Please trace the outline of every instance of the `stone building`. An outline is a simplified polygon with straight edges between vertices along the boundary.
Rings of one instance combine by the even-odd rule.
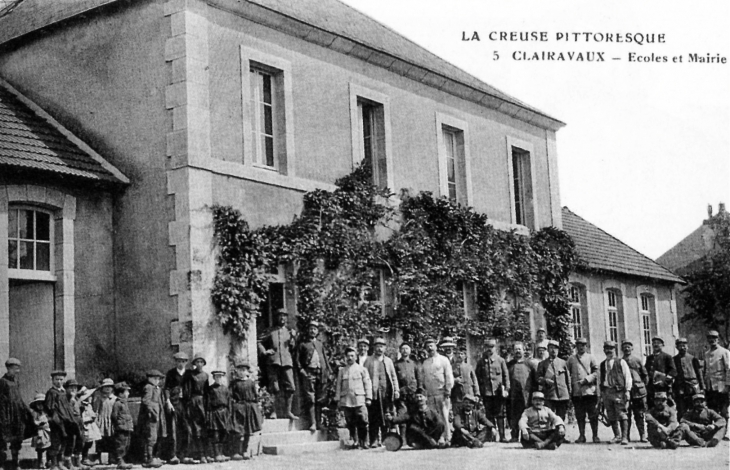
[[[658,263],[681,276],[685,276],[695,270],[704,257],[712,251],[715,243],[715,237],[710,224],[715,218],[730,218],[730,214],[726,211],[724,203],[719,203],[717,212],[713,216],[712,206],[708,206],[708,218],[704,220],[700,226],[677,244],[658,258]],[[681,336],[687,337],[689,352],[699,357],[703,357],[703,353],[708,347],[706,339],[707,328],[704,323],[696,319],[685,321],[681,321],[688,312],[689,307],[684,303],[684,295],[680,292],[677,299],[678,316],[680,320],[679,328]]]
[[[255,344],[232,344],[220,329],[209,297],[216,265],[211,206],[219,203],[239,208],[252,226],[289,222],[300,210],[304,191],[328,187],[366,158],[375,166],[374,182],[393,189],[408,188],[443,194],[487,214],[496,226],[525,232],[547,226],[562,227],[557,164],[556,132],[564,123],[480,81],[357,11],[335,0],[141,0],[137,1],[85,0],[70,2],[24,0],[0,19],[0,72],[3,94],[34,105],[27,110],[9,105],[22,123],[0,119],[0,247],[13,243],[5,227],[23,211],[53,219],[52,270],[35,268],[28,276],[8,266],[8,250],[0,249],[0,356],[13,354],[44,371],[62,365],[87,382],[106,370],[118,373],[166,367],[174,350],[205,354],[210,368],[226,367],[229,353],[255,358]],[[43,353],[20,348],[12,338],[23,327],[31,302],[43,302],[36,328],[41,339],[54,347]],[[280,305],[295,313],[296,307],[281,283],[273,286],[269,307]],[[62,137],[50,137],[41,121],[49,122]],[[39,146],[43,152],[17,146]],[[266,314],[257,327],[267,326]]]
[[[578,253],[588,266],[571,275],[572,326],[573,336],[587,338],[590,351],[597,356],[603,358],[603,341],[612,340],[620,344],[626,338],[634,344],[634,354],[639,358],[651,353],[651,337],[660,336],[665,342],[664,352],[675,354],[675,341],[678,336],[677,287],[686,282],[670,271],[579,216],[566,207],[562,208],[563,229],[574,239]]]

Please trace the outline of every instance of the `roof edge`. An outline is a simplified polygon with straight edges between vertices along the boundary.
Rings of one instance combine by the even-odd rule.
[[[0,77],[0,85],[12,94],[22,103],[47,122],[65,137],[87,154],[107,171],[116,178],[118,183],[126,184],[130,184],[130,180],[119,170],[105,159],[82,140],[73,134],[38,105],[21,93],[6,81]]]

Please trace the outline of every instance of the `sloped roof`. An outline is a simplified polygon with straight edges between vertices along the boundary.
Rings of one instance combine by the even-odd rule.
[[[501,112],[520,120],[556,130],[566,124],[557,119],[489,85],[434,54],[372,18],[337,0],[206,0],[210,4],[237,13],[254,21],[283,31],[319,45],[356,57],[414,80]],[[25,0],[9,15],[0,19],[0,45],[36,30],[108,4],[114,3],[119,0],[75,0],[67,1]]]
[[[566,207],[562,207],[562,214],[563,229],[573,238],[579,255],[587,264],[589,269],[606,271],[685,284],[685,281],[662,266],[571,211]]]
[[[125,176],[67,130],[36,105],[20,94],[8,84],[0,80],[0,167],[47,172],[93,181],[119,183],[130,182]]]

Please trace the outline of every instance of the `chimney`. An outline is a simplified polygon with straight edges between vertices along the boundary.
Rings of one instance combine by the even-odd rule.
[[[708,219],[713,217],[712,216],[713,209],[711,204],[708,204],[707,208],[708,218]]]
[[[725,209],[725,204],[724,202],[720,202],[718,206],[718,214],[724,214],[726,210]]]

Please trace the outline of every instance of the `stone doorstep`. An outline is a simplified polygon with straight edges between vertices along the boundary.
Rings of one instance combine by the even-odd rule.
[[[287,419],[265,419],[262,426],[262,434],[271,433],[278,433],[292,431],[296,431],[295,421]]]
[[[319,442],[287,444],[272,446],[263,446],[263,453],[270,455],[296,455],[312,453],[326,453],[335,451],[340,449],[341,447],[340,441],[321,441]]]

